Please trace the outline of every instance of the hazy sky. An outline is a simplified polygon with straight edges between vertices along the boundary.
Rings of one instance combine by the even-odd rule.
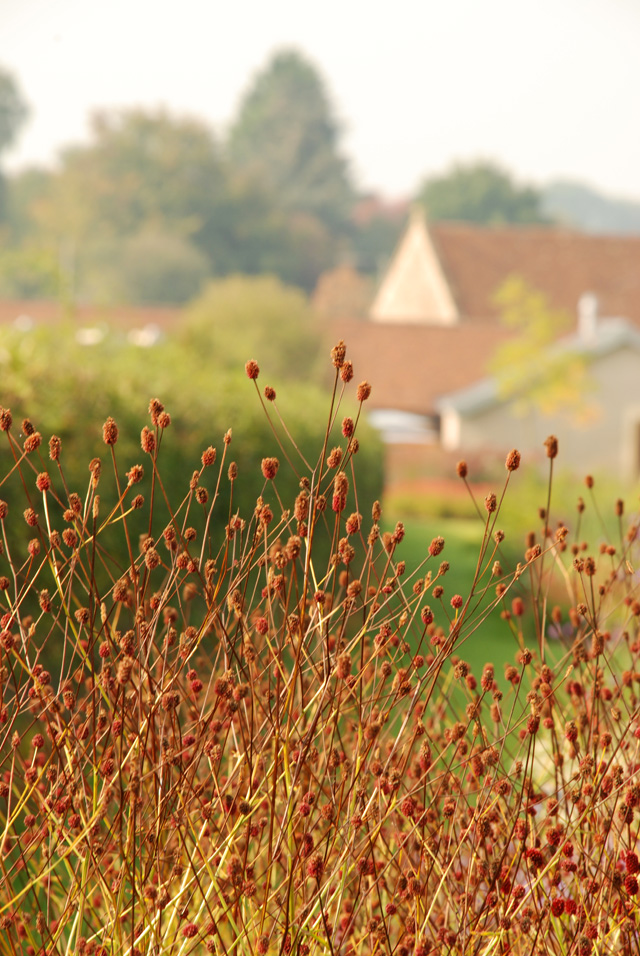
[[[86,118],[93,107],[159,106],[202,117],[223,134],[252,75],[277,47],[296,46],[321,70],[344,129],[344,150],[352,159],[359,184],[395,197],[411,193],[425,174],[441,170],[455,159],[487,158],[500,161],[522,179],[542,182],[554,177],[575,177],[611,193],[640,199],[640,55],[640,0],[392,0],[315,0],[41,0],[0,0],[0,63],[16,74],[33,114],[18,146],[5,159],[12,170],[30,162],[51,162],[62,145],[86,137]]]

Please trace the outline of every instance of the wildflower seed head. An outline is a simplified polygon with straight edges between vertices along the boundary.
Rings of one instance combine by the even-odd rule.
[[[371,385],[367,381],[363,381],[363,382],[359,384],[357,389],[356,396],[357,400],[361,403],[365,401],[370,397],[371,391]]]
[[[594,479],[592,475],[587,475],[584,480],[585,484],[588,489],[592,489],[594,486]]]
[[[456,467],[457,475],[463,479],[467,477],[468,473],[468,468],[467,463],[464,459],[458,462]]]
[[[496,512],[497,502],[496,495],[493,493],[489,493],[485,498],[485,508],[489,514]]]
[[[512,449],[507,456],[505,464],[506,469],[510,472],[514,471],[518,469],[520,465],[521,457],[520,452],[515,449]]]
[[[377,500],[373,502],[372,511],[372,519],[375,523],[379,522],[382,512],[381,503]]]
[[[228,469],[228,479],[233,482],[237,477],[238,472],[237,463],[235,462],[231,462]]]
[[[12,415],[10,409],[0,406],[0,430],[5,432],[9,432],[11,428],[12,424]]]
[[[44,492],[50,489],[51,485],[51,481],[50,477],[47,472],[43,472],[37,475],[36,481],[36,485],[39,491]]]
[[[254,360],[248,360],[245,365],[245,371],[248,378],[255,381],[258,377],[260,371],[258,363]]]
[[[276,390],[270,386],[266,386],[264,390],[264,396],[268,401],[273,402],[276,400]]]
[[[164,429],[168,428],[171,424],[171,417],[169,413],[164,411],[158,415],[158,419],[157,424],[160,429]]]
[[[267,480],[274,480],[279,468],[279,462],[277,458],[273,457],[262,458],[261,468],[263,476]]]
[[[557,456],[558,452],[558,438],[554,435],[549,435],[543,444],[546,448],[546,453],[548,458],[553,459]]]
[[[156,398],[151,398],[149,405],[149,412],[151,419],[152,425],[157,426],[158,424],[158,418],[160,414],[164,411],[164,405],[160,400]]]
[[[110,446],[114,446],[118,439],[118,427],[114,419],[110,416],[108,417],[103,426],[103,441]]]
[[[432,540],[429,546],[428,551],[430,556],[434,557],[439,555],[443,550],[445,545],[445,541],[443,537],[439,536]]]
[[[24,449],[25,453],[29,454],[34,451],[41,445],[42,437],[40,433],[36,431],[32,431],[25,440],[24,445]]]
[[[340,369],[340,376],[342,381],[346,384],[352,380],[353,376],[353,366],[351,360],[345,360]]]
[[[307,865],[307,872],[309,876],[319,882],[321,880],[324,870],[324,862],[321,853],[314,853],[310,858]]]
[[[143,466],[139,465],[134,465],[126,474],[128,481],[129,485],[135,484],[140,482],[143,478],[144,474]]]
[[[338,467],[342,459],[342,450],[338,447],[334,447],[330,453],[327,458],[327,466],[332,469]]]
[[[349,438],[353,437],[354,429],[354,424],[353,419],[349,417],[344,417],[342,424],[342,433],[344,437]]]
[[[49,456],[52,461],[59,461],[61,452],[61,440],[58,436],[52,435],[49,441]]]
[[[201,458],[202,463],[203,467],[208,467],[212,466],[215,462],[216,458],[216,450],[213,446],[209,446],[208,448],[203,451]]]
[[[331,359],[333,364],[336,368],[340,368],[344,363],[346,355],[346,346],[343,340],[340,340],[337,345],[332,348],[331,353]]]
[[[141,446],[143,451],[149,454],[155,453],[156,443],[155,435],[148,426],[144,426],[141,433]]]

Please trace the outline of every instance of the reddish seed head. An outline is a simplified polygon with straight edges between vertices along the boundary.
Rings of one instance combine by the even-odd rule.
[[[111,446],[115,445],[118,439],[118,427],[114,419],[110,416],[108,417],[103,426],[103,440],[107,445]]]
[[[558,440],[556,436],[550,435],[543,443],[546,448],[547,452],[547,458],[553,459],[557,456],[558,452]]]
[[[158,417],[164,410],[164,406],[162,402],[156,398],[150,399],[149,407],[149,411],[152,423],[155,427],[158,423]]]
[[[512,602],[512,610],[513,614],[519,617],[523,615],[525,610],[524,603],[521,597],[515,597]]]
[[[140,465],[134,465],[126,474],[129,484],[133,484],[138,483],[142,480],[144,473],[143,467]]]
[[[352,362],[349,360],[345,360],[340,369],[340,378],[345,384],[350,382],[352,380],[354,372]]]
[[[594,479],[592,475],[587,475],[585,478],[585,484],[588,489],[592,489],[594,485]]]
[[[156,446],[155,434],[145,425],[141,433],[141,444],[142,450],[149,454],[153,454]]]
[[[365,401],[370,397],[371,391],[371,385],[366,381],[364,381],[358,385],[356,394],[357,400],[361,403]]]
[[[331,359],[333,364],[336,368],[340,368],[344,362],[346,354],[346,346],[343,340],[340,340],[338,344],[331,349]]]
[[[42,439],[41,433],[35,431],[29,434],[24,443],[24,451],[28,454],[36,450],[40,446]]]
[[[354,423],[351,417],[344,417],[342,424],[342,433],[344,437],[349,438],[353,436],[354,430]]]
[[[208,467],[213,465],[216,459],[216,449],[212,446],[210,446],[202,452],[201,460],[204,467]]]
[[[490,514],[496,511],[497,503],[496,495],[493,493],[489,493],[485,498],[485,507],[488,513]]]
[[[261,468],[263,476],[267,480],[272,480],[275,478],[279,468],[279,462],[277,458],[273,457],[262,458]]]
[[[187,923],[183,928],[182,933],[184,937],[188,938],[192,938],[196,936],[198,932],[197,924],[193,923]]]
[[[444,549],[445,541],[443,537],[439,536],[432,540],[430,545],[428,549],[429,555],[434,557],[439,555]]]
[[[266,386],[264,390],[264,396],[268,401],[272,402],[276,400],[276,392],[274,388],[270,386]]]
[[[0,406],[0,430],[5,432],[9,431],[12,425],[12,417],[10,409]]]
[[[45,472],[38,474],[36,481],[36,485],[39,491],[43,492],[47,491],[51,487],[51,483],[50,476]]]
[[[317,881],[321,880],[324,870],[324,862],[320,853],[314,853],[309,860],[307,867],[307,872],[309,876]]]
[[[162,429],[165,429],[169,427],[171,423],[171,417],[169,413],[164,411],[159,413],[157,421],[158,427]]]
[[[249,379],[254,380],[258,378],[260,370],[258,364],[255,360],[248,360],[245,365],[245,371]]]
[[[52,435],[49,441],[49,456],[51,460],[55,461],[59,461],[61,452],[61,440],[58,436]]]
[[[520,452],[514,449],[509,452],[507,456],[505,464],[506,469],[510,472],[518,469],[520,464],[521,458]]]
[[[433,614],[429,606],[424,606],[421,611],[421,618],[424,625],[427,626],[432,623],[434,619]]]
[[[461,608],[463,604],[463,599],[461,595],[457,594],[451,598],[451,607],[457,610]]]

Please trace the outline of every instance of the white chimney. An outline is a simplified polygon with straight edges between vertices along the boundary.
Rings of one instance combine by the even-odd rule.
[[[591,292],[584,292],[578,302],[578,334],[581,341],[586,344],[593,344],[596,339],[598,320],[598,300],[596,295]]]

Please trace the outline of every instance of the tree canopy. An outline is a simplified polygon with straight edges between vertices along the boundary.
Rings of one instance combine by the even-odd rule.
[[[424,207],[430,221],[447,220],[457,220],[488,224],[531,224],[548,222],[540,210],[541,195],[533,187],[517,185],[508,172],[497,165],[487,162],[478,162],[469,164],[456,163],[443,174],[426,178],[419,190],[417,199]]]
[[[354,191],[346,161],[339,151],[339,125],[332,112],[323,82],[315,67],[296,51],[282,51],[276,55],[258,75],[242,101],[237,118],[230,132],[228,147],[229,156],[235,167],[246,170],[260,179],[275,196],[278,203],[287,211],[309,213],[332,228],[345,224],[354,196]]]
[[[28,114],[28,107],[13,76],[6,70],[0,66],[0,152],[4,151],[14,143],[16,137]]]

